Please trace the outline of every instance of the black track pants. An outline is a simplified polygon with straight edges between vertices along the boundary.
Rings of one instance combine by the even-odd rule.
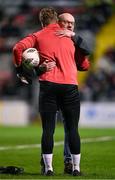
[[[78,131],[78,126],[80,110],[80,102],[78,88],[76,85],[60,84],[48,82],[40,82],[40,86],[39,103],[39,109],[41,117],[42,122],[42,126],[43,130],[41,143],[42,145],[42,153],[45,154],[51,154],[53,150],[53,145],[54,141],[53,140],[53,136],[55,128],[55,122],[56,114],[57,110],[61,109],[64,119],[67,130],[69,144],[70,150],[72,154],[79,154],[80,152],[80,139]]]

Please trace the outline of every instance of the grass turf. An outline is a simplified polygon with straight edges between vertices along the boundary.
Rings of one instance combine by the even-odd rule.
[[[55,174],[53,177],[48,177],[40,175],[40,148],[13,149],[0,150],[0,166],[8,166],[12,165],[24,168],[24,174],[20,175],[12,175],[0,174],[0,179],[56,179],[74,179],[76,178],[69,175],[63,174],[63,145],[54,147],[54,152],[53,163]],[[82,143],[81,146],[81,171],[83,171],[84,175],[76,179],[80,179],[115,179],[115,139],[101,142],[95,142],[97,141]],[[40,124],[35,126],[23,127],[0,127],[0,147],[4,147],[22,145],[40,144],[41,130]],[[102,137],[109,136],[115,138],[115,129],[89,129],[85,128],[85,129],[80,128],[80,133],[81,139],[88,138]],[[63,130],[63,126],[59,124],[56,128],[55,135],[55,141],[62,141],[64,136]]]

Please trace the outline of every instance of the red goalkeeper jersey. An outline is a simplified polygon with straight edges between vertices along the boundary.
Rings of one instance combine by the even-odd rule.
[[[75,60],[75,49],[73,41],[69,38],[65,37],[59,37],[55,35],[55,33],[56,31],[61,29],[58,24],[50,24],[42,30],[32,34],[23,39],[16,44],[13,49],[14,57],[14,62],[16,65],[20,65],[22,60],[22,52],[26,49],[31,47],[35,47],[38,51],[40,55],[40,64],[47,59],[50,61],[55,61],[56,63],[56,67],[54,67],[51,71],[47,72],[46,72],[40,76],[39,75],[39,80],[42,81],[47,81],[64,84],[78,84],[77,74],[77,70]]]

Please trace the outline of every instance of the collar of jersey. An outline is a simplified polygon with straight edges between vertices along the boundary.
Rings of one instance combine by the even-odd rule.
[[[58,23],[53,23],[51,24],[50,24],[44,28],[51,28],[60,27]]]

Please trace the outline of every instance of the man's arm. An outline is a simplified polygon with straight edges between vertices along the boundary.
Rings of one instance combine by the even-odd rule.
[[[15,45],[13,48],[13,53],[14,61],[14,65],[17,67],[21,65],[22,59],[22,55],[23,51],[29,48],[34,47],[36,40],[34,35],[30,35],[25,38],[21,40],[17,43]]]
[[[89,54],[90,56],[91,52],[85,40],[79,36],[76,36],[76,35],[72,37],[73,42],[74,40],[75,50],[76,50],[75,53],[75,58],[78,71],[86,71],[88,70],[90,66],[90,62],[88,56]]]
[[[77,68],[77,70],[82,71],[87,71],[89,68],[90,64],[89,60],[87,56],[91,54],[89,53],[91,53],[85,40],[80,37],[81,36],[76,36],[74,32],[66,29],[64,30],[60,30],[56,32],[56,36],[57,35],[61,37],[69,37],[73,40],[75,48],[75,60]]]
[[[87,56],[91,54],[91,50],[88,45],[86,41],[81,37],[76,35],[75,32],[71,31],[67,29],[63,29],[65,30],[60,30],[56,32],[56,36],[57,35],[61,37],[70,37],[73,41],[76,48],[76,46],[79,47],[84,55]]]
[[[35,78],[37,76],[39,76],[46,72],[50,71],[56,66],[56,62],[55,61],[51,61],[45,60],[42,64],[37,66],[38,67],[34,67],[30,69],[27,68],[21,64],[20,66],[16,67],[16,72],[17,76],[21,81],[22,82],[26,84],[31,84],[34,77]]]
[[[75,47],[78,46],[81,50],[84,55],[87,56],[91,54],[91,52],[90,47],[89,49],[87,42],[81,37],[76,35],[72,37],[72,39],[75,45]]]
[[[22,54],[25,49],[32,47],[36,46],[35,45],[36,40],[34,35],[29,35],[29,36],[23,39],[17,43],[16,44],[13,48],[14,63],[16,71],[16,73],[18,77],[23,82],[27,84],[31,84],[32,82],[33,76],[34,78],[37,74],[39,76],[47,71],[49,71],[53,69],[56,65],[54,61],[51,62],[47,60],[45,61],[40,65],[36,67],[34,67],[30,70],[29,70],[25,67],[22,65]]]
[[[88,57],[85,55],[84,54],[81,49],[77,46],[76,45],[75,57],[77,69],[79,71],[87,71],[88,70],[90,66],[90,62]]]

